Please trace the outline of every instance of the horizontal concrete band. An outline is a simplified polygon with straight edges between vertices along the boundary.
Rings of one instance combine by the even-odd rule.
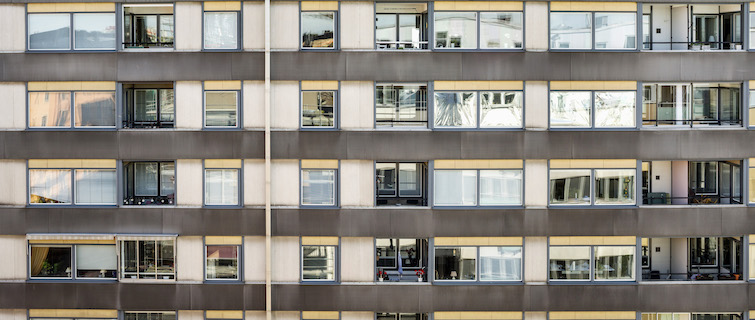
[[[278,52],[271,53],[271,80],[343,80],[386,81],[475,80],[608,80],[657,81],[750,81],[755,70],[755,56],[746,52],[497,52],[391,52],[369,51],[313,52]],[[229,80],[262,80],[264,76],[264,54],[260,52],[107,52],[103,53],[14,53],[0,54],[0,81],[65,81],[88,80],[121,81]]]
[[[71,0],[0,0],[0,3],[48,3],[71,2]],[[641,2],[646,3],[710,3],[710,1],[702,0],[689,0],[685,1],[677,0],[666,1],[662,0],[650,0]],[[116,0],[115,3],[144,3],[144,0]],[[739,2],[732,0],[720,0],[715,3],[742,3],[740,0]],[[624,2],[627,0],[606,0],[602,2]],[[103,0],[88,0],[86,1],[77,1],[80,2],[100,2]],[[539,1],[550,2],[551,0],[520,0],[523,1]],[[291,1],[299,1],[297,0],[273,0],[273,2],[282,1],[280,2]],[[193,0],[176,0],[172,2],[195,1]],[[349,0],[352,1],[368,1],[372,2],[375,0]],[[593,0],[577,0],[580,1],[595,1]],[[552,0],[554,1],[563,1],[561,0]],[[310,0],[303,0],[306,1],[312,1]],[[317,0],[311,0],[314,1],[319,1]]]
[[[273,209],[273,236],[403,237],[508,236],[629,236],[652,237],[729,236],[744,236],[755,230],[755,222],[748,218],[755,214],[755,207],[731,207],[686,206],[682,207],[648,207],[621,209],[490,209],[468,210],[424,209]],[[134,233],[224,236],[264,236],[264,209],[144,208],[0,208],[3,222],[0,226],[0,235],[24,235],[30,233]]]
[[[274,131],[271,136],[273,159],[357,159],[411,161],[426,161],[436,159],[620,159],[665,160],[743,159],[755,156],[755,130],[588,131],[335,131],[323,132],[301,131]],[[111,159],[134,160],[214,159],[262,159],[264,149],[264,133],[260,131],[151,131],[125,130],[118,131],[0,131],[0,159]]]

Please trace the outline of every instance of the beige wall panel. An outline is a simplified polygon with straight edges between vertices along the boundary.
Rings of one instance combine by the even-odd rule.
[[[548,185],[547,176],[548,172],[547,165],[547,160],[525,160],[524,179],[524,189],[525,196],[524,203],[526,207],[543,207],[547,206],[548,200]]]
[[[175,47],[177,51],[199,51],[202,47],[202,4],[201,2],[175,2]]]
[[[244,199],[244,204],[248,206],[265,206],[265,181],[264,160],[258,159],[244,159],[244,177],[243,181]]]
[[[547,320],[547,312],[525,312],[524,315],[524,320]]]
[[[243,263],[244,273],[244,281],[265,281],[265,237],[261,236],[244,236],[244,259]]]
[[[544,23],[549,15],[548,2],[525,1],[525,24],[524,28],[525,36],[525,49],[528,51],[547,51],[549,46],[549,40],[548,36],[549,32],[547,23]]]
[[[27,310],[23,309],[0,309],[0,320],[26,320],[27,318]]]
[[[244,320],[266,320],[266,315],[265,311],[245,311],[244,316],[245,316]]]
[[[374,313],[370,312],[345,311],[341,311],[341,320],[373,320],[374,318]]]
[[[525,129],[544,130],[548,129],[548,106],[549,94],[547,81],[527,81],[525,85],[524,96],[525,94],[524,110]]]
[[[27,269],[26,252],[27,244],[25,236],[0,236],[0,254],[3,258],[3,263],[0,263],[0,280],[25,280],[27,276],[26,267]]]
[[[202,161],[198,159],[178,159],[176,162],[176,174],[177,190],[176,201],[178,206],[201,206],[203,201],[202,187],[203,179],[203,168]]]
[[[203,94],[201,81],[177,81],[175,84],[176,110],[176,128],[181,129],[191,129],[200,130],[203,125],[202,121],[203,115]]]
[[[264,50],[264,1],[245,1],[243,4],[243,45],[244,50]]]
[[[296,50],[300,48],[299,37],[299,1],[274,1],[271,5],[271,16],[276,18],[271,20],[271,48],[274,50]]]
[[[300,311],[273,311],[272,314],[272,318],[275,320],[300,320]]]
[[[525,283],[545,283],[547,280],[547,267],[548,263],[547,258],[547,253],[548,245],[546,237],[525,237],[524,242],[525,261],[524,262],[524,279]]]
[[[22,130],[26,128],[26,88],[23,82],[8,82],[6,83],[0,83],[0,97],[3,97],[0,101],[0,112],[3,116],[0,119],[0,129]],[[3,6],[0,4],[0,13],[1,15]],[[0,16],[0,22],[2,19]]]
[[[374,2],[368,1],[342,1],[340,13],[341,33],[340,39],[342,49],[365,49],[370,50],[374,49]]]
[[[351,206],[368,207],[372,207],[374,203],[374,169],[373,162],[368,160],[342,160],[340,165],[341,169],[340,178],[341,182],[340,187],[340,200],[342,206],[346,207]]]
[[[176,264],[177,280],[183,282],[199,282],[203,281],[204,255],[203,256],[204,248],[202,236],[178,236],[176,242],[176,257],[177,261]]]
[[[22,206],[26,204],[27,200],[27,191],[26,162],[23,160],[0,160],[0,182],[0,205],[11,205]]]
[[[299,196],[300,192],[299,187],[299,160],[274,160],[272,163],[271,176],[272,174],[271,189],[272,206],[299,206]]]
[[[367,237],[341,237],[341,282],[374,282],[374,269],[373,271],[375,256],[374,239]]]
[[[300,90],[298,81],[275,81],[271,83],[271,127],[274,129],[299,129],[299,116]]]
[[[24,4],[0,4],[0,30],[4,30],[0,34],[0,52],[21,52],[25,51],[25,33],[26,17]]]
[[[374,91],[375,89],[373,81],[341,81],[341,94],[340,103],[338,106],[340,114],[340,122],[341,128],[346,130],[361,129],[374,129]]]
[[[300,263],[299,259],[300,255],[300,246],[298,237],[272,237],[272,281],[279,282],[299,282],[300,272]]]
[[[204,320],[204,311],[202,310],[179,310],[178,313],[178,317],[182,320]]]

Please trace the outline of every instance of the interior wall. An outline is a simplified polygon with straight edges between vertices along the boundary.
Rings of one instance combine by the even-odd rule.
[[[689,28],[690,26],[688,14],[688,9],[686,5],[679,5],[671,9],[671,20],[672,25],[671,34],[671,38],[673,42],[684,42],[671,45],[673,50],[686,50],[687,46],[686,42],[688,42]]]
[[[651,192],[663,192],[671,194],[672,190],[672,185],[671,181],[672,177],[671,162],[669,161],[651,161],[651,177],[650,175],[651,182]]]
[[[652,8],[651,24],[652,24],[651,36],[654,43],[653,46],[653,50],[670,50],[670,44],[657,44],[657,42],[671,42],[671,9],[670,5],[649,5],[643,8],[643,13],[650,13]],[[655,32],[660,28],[660,34]]]
[[[687,196],[688,197],[689,182],[688,161],[671,161],[671,173],[672,177],[671,188],[672,192],[671,194],[673,198],[679,198],[672,200],[672,204],[688,204]]]
[[[661,273],[671,273],[671,249],[670,238],[650,238],[651,244],[650,252],[651,260],[651,271],[657,271]],[[661,277],[664,278],[663,274]]]
[[[687,238],[670,238],[671,252],[671,267],[672,273],[679,273],[685,275],[680,275],[673,277],[676,279],[687,278],[686,274],[688,270],[688,242]]]

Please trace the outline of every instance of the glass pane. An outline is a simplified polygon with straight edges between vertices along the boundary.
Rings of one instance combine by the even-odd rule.
[[[693,194],[716,194],[718,190],[717,185],[717,173],[718,171],[717,162],[690,162],[689,166],[690,170],[690,187]]]
[[[417,239],[399,239],[399,250],[400,256],[402,260],[402,268],[417,268],[421,267],[421,255],[420,248],[418,244],[421,241]]]
[[[153,15],[138,15],[133,17],[134,23],[134,35],[133,44],[137,46],[144,45],[153,44],[157,44],[157,37],[158,33],[157,28],[157,16]]]
[[[71,170],[51,170],[33,169],[29,171],[30,193],[30,203],[59,204],[70,204],[72,200],[71,175]]]
[[[550,18],[550,42],[551,49],[592,49],[592,22],[591,13],[573,12],[575,13],[552,12]]]
[[[636,115],[635,108],[636,92],[630,91],[623,92],[595,92],[595,127],[635,127],[635,121]]]
[[[398,19],[396,14],[376,14],[376,22],[375,20],[376,28],[375,34],[378,48],[395,48],[395,43],[397,40],[397,19]]]
[[[690,238],[690,264],[694,266],[714,266],[718,265],[717,260],[717,246],[718,238],[712,237],[706,237],[702,238]]]
[[[590,196],[590,186],[591,170],[550,170],[550,204],[575,204],[588,205],[591,203]]]
[[[76,245],[76,278],[116,278],[117,258],[115,245]]]
[[[136,277],[137,268],[138,264],[137,252],[137,241],[121,241],[122,255],[121,259],[123,267],[123,271],[122,278],[131,278]]]
[[[435,280],[476,280],[476,263],[477,247],[435,247]]]
[[[519,91],[511,92],[480,92],[480,128],[522,128],[522,108],[523,94]]]
[[[475,92],[435,92],[435,127],[460,127],[472,128],[476,127],[477,121],[477,97]]]
[[[397,196],[397,172],[395,163],[376,163],[376,179],[378,196]]]
[[[334,91],[302,91],[302,118],[301,122],[303,127],[334,127]]]
[[[238,279],[238,246],[208,245],[206,248],[206,271],[207,279]]]
[[[595,280],[634,280],[634,259],[635,247],[631,246],[624,246],[620,247],[612,246],[599,246],[594,248]]]
[[[29,37],[28,41],[30,50],[63,50],[70,49],[70,14],[65,13],[59,14],[28,14],[28,33]]]
[[[164,196],[173,197],[175,193],[175,164],[172,162],[167,162],[163,163],[160,163],[160,196]]]
[[[477,49],[477,12],[435,12],[435,22],[434,26],[435,34],[435,48],[452,48]]]
[[[162,44],[162,46],[167,47],[173,47],[174,37],[174,24],[173,15],[160,15],[160,32],[159,39]]]
[[[590,279],[590,247],[586,246],[567,246],[563,247],[549,247],[549,264],[550,266],[549,279],[556,280],[586,280]]]
[[[205,126],[210,127],[237,127],[237,105],[238,101],[237,96],[237,92],[211,91],[207,91],[205,94]]]
[[[631,169],[620,170],[616,169],[599,169],[595,171],[595,204],[609,205],[626,204],[635,204],[635,170]]]
[[[397,245],[398,239],[376,239],[376,244],[377,268],[397,268],[396,255],[396,251],[398,244]]]
[[[427,49],[427,45],[425,35],[425,31],[422,25],[424,20],[420,14],[398,14],[399,26],[399,44],[398,48],[407,49]],[[423,44],[419,42],[425,41]]]
[[[719,102],[718,88],[714,87],[709,87],[697,84],[693,86],[692,120],[699,120],[699,123],[715,123],[718,119],[718,100]]]
[[[96,170],[90,169],[86,170],[78,169],[75,172],[75,191],[77,204],[93,204],[116,205],[116,170]]]
[[[302,48],[334,48],[335,17],[335,12],[301,12],[301,26]]]
[[[29,127],[70,127],[71,123],[71,92],[29,92]]]
[[[302,280],[335,280],[335,267],[336,263],[335,258],[336,246],[302,246]]]
[[[160,121],[164,121],[169,122],[175,121],[175,98],[173,89],[160,89]]]
[[[307,205],[335,205],[335,170],[320,170],[306,169],[302,171],[302,204]]]
[[[480,281],[522,280],[522,247],[480,247]]]
[[[434,200],[436,206],[447,206],[451,205],[460,206],[473,206],[477,205],[477,170],[435,170],[435,189]]]
[[[205,169],[205,204],[210,205],[239,205],[239,192],[238,169]]]
[[[390,85],[377,85],[375,94],[376,100],[376,122],[378,127],[413,126],[420,126],[425,127],[427,120],[427,87],[424,85],[402,85],[398,86]]]
[[[750,30],[750,38],[749,45],[750,49],[755,49],[755,13],[750,13],[750,22],[749,26]]]
[[[422,196],[422,164],[418,163],[399,163],[399,197],[417,197]]]
[[[595,49],[636,49],[636,13],[615,13],[595,12]]]
[[[111,50],[115,49],[115,13],[76,13],[74,16],[74,45],[75,49],[94,49]]]
[[[136,89],[134,92],[134,117],[135,121],[157,121],[158,103],[157,99],[158,91],[154,89]]]
[[[749,182],[749,202],[751,203],[755,203],[755,168],[749,168],[748,172]],[[755,266],[755,263],[751,264]],[[753,273],[753,276],[755,276],[755,273]]]
[[[523,14],[520,12],[480,12],[480,49],[521,49],[523,46]]]
[[[115,92],[75,92],[74,98],[75,106],[75,127],[115,127]]]
[[[156,241],[157,248],[156,271],[158,279],[173,279],[174,270],[174,263],[175,259],[174,252],[174,240],[165,240],[163,241]]]
[[[139,278],[143,278],[156,279],[158,249],[155,241],[147,240],[149,241],[138,241],[137,247],[139,260],[138,261],[139,265],[138,266]]]
[[[520,205],[522,202],[522,170],[480,170],[480,205]]]
[[[238,12],[204,12],[204,47],[207,49],[238,49],[238,28],[237,24],[238,20],[237,16]]]
[[[36,246],[32,246],[29,258],[30,276],[33,278],[71,278],[72,274],[71,265],[71,260],[72,256],[70,247]]]
[[[134,164],[134,191],[136,196],[154,196],[158,195],[158,162],[138,162]]]
[[[562,91],[552,91],[550,94],[550,127],[591,127],[591,93],[587,92],[571,91],[572,92]]]

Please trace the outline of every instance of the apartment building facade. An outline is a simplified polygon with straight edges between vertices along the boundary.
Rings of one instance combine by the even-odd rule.
[[[143,1],[95,2],[0,0],[0,320],[299,320],[744,320],[755,310],[755,210],[755,90],[755,3],[728,1],[320,1]]]

